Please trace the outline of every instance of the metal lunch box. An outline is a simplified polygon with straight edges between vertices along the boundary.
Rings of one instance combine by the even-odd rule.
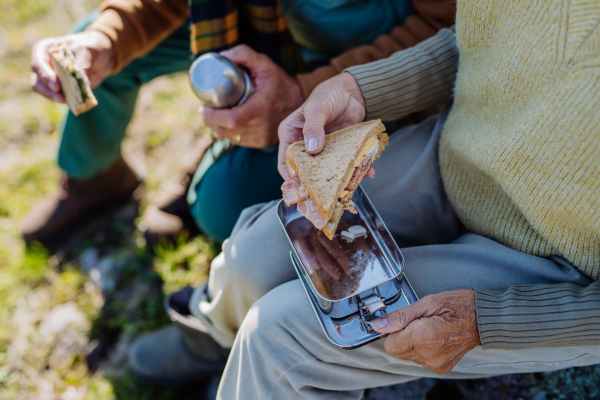
[[[328,339],[337,346],[348,349],[356,348],[375,340],[383,336],[372,329],[369,322],[377,318],[409,305],[418,300],[417,296],[403,272],[404,260],[400,250],[363,189],[359,186],[352,197],[358,213],[343,212],[333,243],[341,247],[345,254],[329,255],[334,259],[339,260],[345,257],[351,260],[347,269],[341,267],[332,274],[325,268],[321,258],[316,256],[318,244],[314,243],[316,235],[322,234],[297,210],[296,205],[289,207],[281,200],[277,208],[278,217],[291,245],[290,258],[321,325]],[[362,225],[368,234],[349,243],[339,240],[341,230],[353,225]],[[305,244],[313,242],[314,248]]]

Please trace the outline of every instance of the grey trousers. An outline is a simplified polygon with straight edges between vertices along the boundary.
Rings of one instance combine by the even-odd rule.
[[[190,304],[191,311],[208,326],[212,336],[224,346],[233,346],[218,393],[218,399],[361,399],[365,388],[401,383],[424,377],[438,377],[434,373],[412,362],[398,359],[386,353],[381,340],[355,350],[343,350],[330,343],[323,333],[289,259],[289,246],[275,214],[276,201],[246,209],[242,214],[230,238],[223,246],[223,252],[213,262],[208,284],[196,290]],[[477,288],[500,291],[519,284],[552,283],[568,282],[583,286],[592,282],[566,262],[559,259],[545,259],[515,251],[484,237],[464,231],[445,195],[438,164],[438,142],[447,111],[438,116],[398,132],[391,137],[390,145],[375,164],[377,175],[375,179],[363,181],[363,186],[405,255],[405,272],[419,296],[463,288]],[[446,377],[458,379],[482,377],[510,373],[544,371],[600,363],[600,345],[556,348],[536,348],[517,351],[472,349]]]

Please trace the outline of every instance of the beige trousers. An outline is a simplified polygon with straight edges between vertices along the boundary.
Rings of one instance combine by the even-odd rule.
[[[361,399],[365,388],[400,383],[423,377],[437,377],[434,373],[414,363],[398,359],[386,353],[381,340],[355,350],[343,350],[330,343],[323,333],[289,259],[289,245],[275,213],[277,201],[245,209],[230,238],[223,246],[223,251],[213,262],[208,284],[195,290],[190,305],[191,312],[205,323],[214,339],[226,347],[234,346],[218,392],[218,399]],[[591,281],[564,261],[539,258],[515,251],[491,240],[465,231],[453,212],[443,189],[437,159],[439,137],[447,112],[392,135],[390,145],[375,165],[378,177],[363,182],[363,186],[402,250],[406,261],[405,272],[419,296],[462,288],[479,288],[489,290],[503,290],[518,284],[571,282],[583,286]],[[473,378],[500,374],[551,370],[600,362],[600,345],[511,351],[472,349],[445,378]]]

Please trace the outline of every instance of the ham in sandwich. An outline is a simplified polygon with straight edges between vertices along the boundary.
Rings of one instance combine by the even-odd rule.
[[[286,152],[286,163],[290,177],[282,184],[283,199],[287,205],[297,204],[297,209],[331,240],[334,236],[339,220],[345,210],[357,213],[351,199],[356,189],[374,162],[389,142],[388,135],[384,132],[385,128],[379,119],[357,124],[325,136],[325,145],[321,153],[313,155],[306,152],[304,141],[297,142],[289,146]]]

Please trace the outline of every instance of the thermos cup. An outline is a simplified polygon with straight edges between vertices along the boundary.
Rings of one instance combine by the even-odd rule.
[[[211,52],[203,55],[194,61],[189,71],[189,78],[192,89],[196,96],[209,107],[214,108],[227,108],[243,104],[254,91],[254,86],[247,72],[227,58],[217,53]]]

